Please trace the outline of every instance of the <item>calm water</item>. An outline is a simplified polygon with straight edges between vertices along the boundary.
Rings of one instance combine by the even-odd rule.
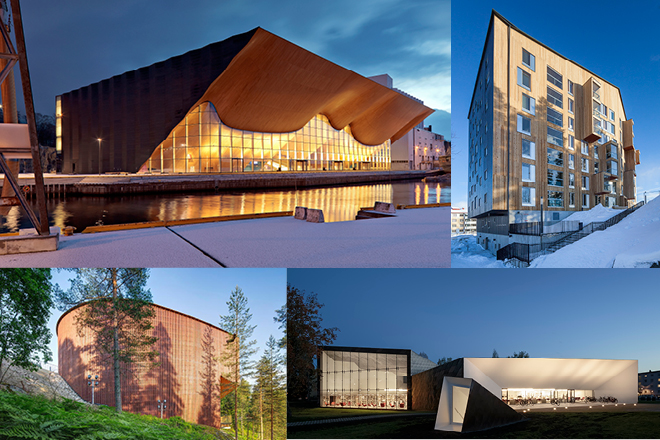
[[[197,218],[294,210],[295,206],[304,206],[323,210],[326,222],[353,220],[360,207],[373,206],[375,201],[391,202],[397,204],[447,203],[451,201],[450,188],[439,183],[404,182],[304,189],[300,190],[260,191],[149,195],[120,197],[68,197],[64,199],[49,200],[48,209],[51,226],[75,226],[80,233],[85,227],[100,224],[115,224],[150,221]],[[7,216],[0,216],[0,232],[16,232],[20,228],[32,227],[20,207],[12,207]]]

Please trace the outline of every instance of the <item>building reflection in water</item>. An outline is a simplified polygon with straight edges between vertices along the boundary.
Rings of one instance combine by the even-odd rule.
[[[359,208],[373,206],[376,201],[389,202],[397,204],[422,204],[451,202],[451,191],[449,187],[441,188],[439,184],[415,181],[336,187],[329,187],[274,191],[174,194],[116,197],[71,197],[61,200],[48,200],[48,208],[52,226],[75,226],[80,233],[85,227],[99,224],[113,224],[198,218],[270,212],[293,211],[297,205],[323,210],[326,223],[354,220]],[[0,232],[16,232],[20,228],[32,227],[20,207],[13,207],[3,221]]]

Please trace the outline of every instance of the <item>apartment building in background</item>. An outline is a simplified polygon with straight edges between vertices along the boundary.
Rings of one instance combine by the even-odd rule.
[[[619,88],[606,80],[521,31],[494,10],[491,17],[468,116],[469,128],[468,216],[477,220],[477,241],[493,253],[510,243],[510,224],[538,222],[542,219],[545,227],[561,221],[575,211],[588,210],[599,204],[609,207],[629,207],[636,202],[636,179],[635,168],[639,163],[639,152],[634,145],[633,121],[626,113]]]
[[[451,234],[476,234],[476,220],[472,219],[468,216],[468,212],[466,208],[458,208],[452,207],[451,214]]]

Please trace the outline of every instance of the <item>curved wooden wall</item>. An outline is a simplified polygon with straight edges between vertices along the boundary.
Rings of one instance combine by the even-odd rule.
[[[224,378],[229,376],[227,368],[217,361],[230,334],[219,328],[192,317],[154,304],[156,315],[153,322],[153,335],[159,338],[155,348],[160,353],[158,366],[151,369],[131,367],[121,380],[123,410],[131,412],[161,416],[157,406],[157,399],[167,399],[167,408],[164,412],[164,417],[179,416],[190,422],[216,426],[220,424],[220,415],[217,409],[217,397],[213,399],[209,384],[230,383]],[[64,313],[57,324],[59,373],[83,399],[91,402],[91,388],[88,384],[87,375],[99,375],[99,385],[95,391],[95,403],[115,406],[114,389],[114,378],[111,358],[104,362],[98,360],[92,333],[88,331],[79,334],[75,325],[76,307]],[[213,366],[216,374],[212,377],[208,374],[210,365],[209,359],[214,359]],[[231,386],[226,386],[223,394],[229,393]]]

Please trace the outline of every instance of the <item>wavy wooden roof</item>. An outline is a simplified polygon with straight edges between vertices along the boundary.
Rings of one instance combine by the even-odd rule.
[[[248,43],[234,58],[226,69],[211,85],[193,108],[205,101],[212,101],[223,123],[237,129],[260,132],[291,132],[300,129],[317,114],[325,114],[336,129],[350,126],[354,137],[365,145],[377,145],[389,140],[396,141],[434,111],[420,103],[354,72],[343,68],[258,27]]]

